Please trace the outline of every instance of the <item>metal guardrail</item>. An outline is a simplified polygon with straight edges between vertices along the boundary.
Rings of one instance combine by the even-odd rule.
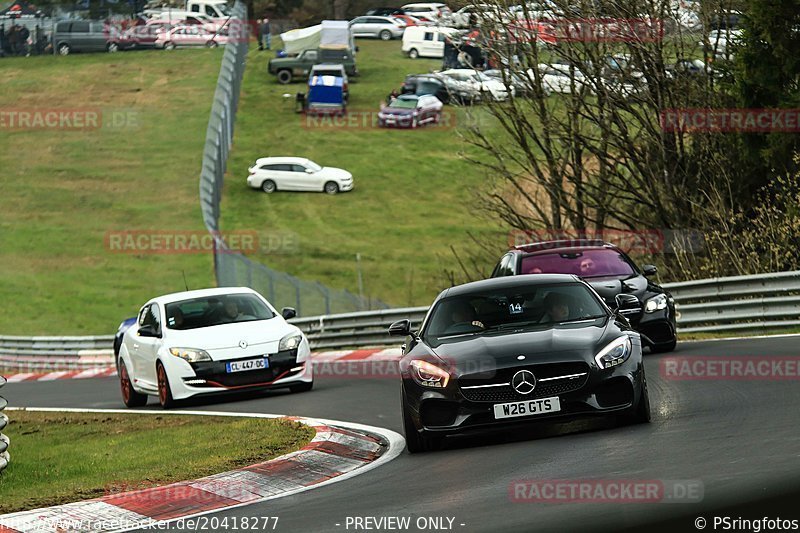
[[[732,331],[777,329],[800,326],[800,271],[729,277],[662,284],[674,296],[679,317],[677,321],[679,333],[719,332]],[[398,339],[388,336],[387,329],[392,322],[405,318],[410,319],[413,327],[418,327],[427,312],[427,307],[410,308],[305,318],[294,321],[308,336],[313,348],[320,349],[398,344]]]
[[[88,350],[101,350],[109,348],[113,341],[114,335],[90,336],[45,336],[29,337],[0,335],[0,352],[16,350],[22,352],[33,350],[38,353],[47,352],[75,354],[79,351]]]
[[[329,349],[349,347],[376,346],[394,344],[399,344],[398,339],[388,335],[387,330],[390,324],[398,320],[409,319],[414,327],[419,327],[429,307],[416,307],[412,308],[391,309],[302,318],[290,320],[291,323],[299,327],[306,334],[313,349]]]
[[[83,370],[113,364],[113,334],[102,336],[42,336],[38,337],[0,336],[0,369],[7,372],[46,372],[68,370]]]
[[[727,277],[663,284],[673,295],[677,303],[679,333],[688,333],[778,329],[800,326],[800,271]]]
[[[0,433],[0,471],[4,470],[8,465],[10,461],[10,455],[8,451],[10,440],[6,435]],[[6,415],[0,412],[0,431],[2,431],[7,425],[9,421]],[[8,402],[4,397],[0,396],[0,411],[3,411],[6,407]],[[6,379],[0,375],[0,389],[6,384]]]
[[[748,276],[739,276],[663,284],[674,296],[679,315],[678,324],[680,333],[779,329],[800,326],[800,271]],[[387,329],[392,322],[408,318],[415,328],[419,327],[427,311],[427,306],[304,317],[289,320],[307,334],[313,350],[400,344],[397,338],[388,336]],[[7,369],[12,362],[24,362],[28,365],[24,371],[49,370],[64,370],[64,361],[75,369],[112,364],[111,351],[113,335],[89,337],[18,337],[0,336],[0,368]]]

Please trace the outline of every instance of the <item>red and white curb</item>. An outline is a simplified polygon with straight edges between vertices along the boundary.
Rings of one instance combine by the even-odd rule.
[[[22,373],[7,375],[7,382],[12,383],[30,381],[50,381],[64,379],[80,379],[102,377],[116,376],[116,367],[104,367],[90,368],[85,370],[73,371],[57,371],[45,373]]]
[[[315,437],[302,449],[259,464],[194,480],[157,487],[109,495],[100,498],[51,507],[0,515],[0,533],[57,532],[61,531],[92,532],[128,531],[283,497],[344,480],[366,472],[395,458],[402,452],[405,442],[400,435],[387,429],[345,422],[294,417],[284,417],[309,425],[317,431]],[[119,410],[29,408],[20,410],[55,412],[118,413],[133,415],[174,415],[223,416],[261,418],[285,418],[281,415],[252,413],[181,411],[158,412]]]
[[[355,362],[384,362],[399,361],[402,356],[400,348],[372,348],[374,349],[343,350],[319,352],[312,354],[312,360],[314,364],[324,363]],[[49,381],[65,379],[79,379],[116,376],[116,367],[104,365],[99,367],[82,370],[61,370],[49,372],[31,372],[6,375],[8,383],[40,381]]]

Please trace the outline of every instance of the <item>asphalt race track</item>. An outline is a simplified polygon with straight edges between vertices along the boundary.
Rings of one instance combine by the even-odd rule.
[[[798,356],[799,336],[709,342],[681,343],[673,354],[645,356],[653,417],[650,425],[616,427],[604,421],[575,422],[557,427],[535,429],[531,432],[452,440],[443,451],[413,456],[406,452],[392,462],[355,478],[296,495],[229,511],[227,517],[279,516],[276,532],[354,531],[353,517],[411,517],[412,526],[418,517],[450,517],[455,531],[558,531],[619,530],[669,518],[682,530],[695,530],[695,517],[705,516],[710,532],[714,508],[727,506],[734,514],[741,503],[796,492],[800,486],[800,395],[797,380],[668,380],[660,375],[660,358],[675,356]],[[187,409],[279,413],[350,421],[383,427],[402,433],[399,403],[399,382],[395,379],[351,379],[318,377],[314,391],[300,394],[274,393],[207,399],[186,404]],[[515,503],[510,500],[509,485],[517,480],[586,479],[593,478],[627,480],[692,480],[701,482],[705,492],[701,503]],[[8,384],[4,391],[11,406],[107,408],[122,408],[116,378]],[[782,509],[781,518],[800,518],[800,505]]]

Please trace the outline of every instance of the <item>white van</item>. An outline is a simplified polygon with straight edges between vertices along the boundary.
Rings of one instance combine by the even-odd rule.
[[[452,12],[446,4],[440,3],[412,3],[401,6],[401,8],[405,14],[413,16],[420,15],[424,16],[434,21],[445,24],[449,24],[452,16]]]
[[[456,28],[444,27],[418,26],[410,26],[405,29],[402,41],[402,51],[407,54],[410,58],[415,59],[419,57],[438,58],[444,58],[445,38],[457,32]]]
[[[232,13],[230,8],[226,0],[187,0],[186,5],[186,9],[194,13],[199,13],[204,14],[212,18],[221,19],[230,17]]]

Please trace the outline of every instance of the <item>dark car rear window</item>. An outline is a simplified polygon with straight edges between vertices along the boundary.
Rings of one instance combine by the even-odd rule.
[[[572,274],[584,277],[599,277],[632,275],[636,273],[632,265],[618,252],[612,249],[587,249],[585,250],[555,251],[551,253],[544,253],[528,256],[522,259],[520,274],[526,274],[547,273]]]

